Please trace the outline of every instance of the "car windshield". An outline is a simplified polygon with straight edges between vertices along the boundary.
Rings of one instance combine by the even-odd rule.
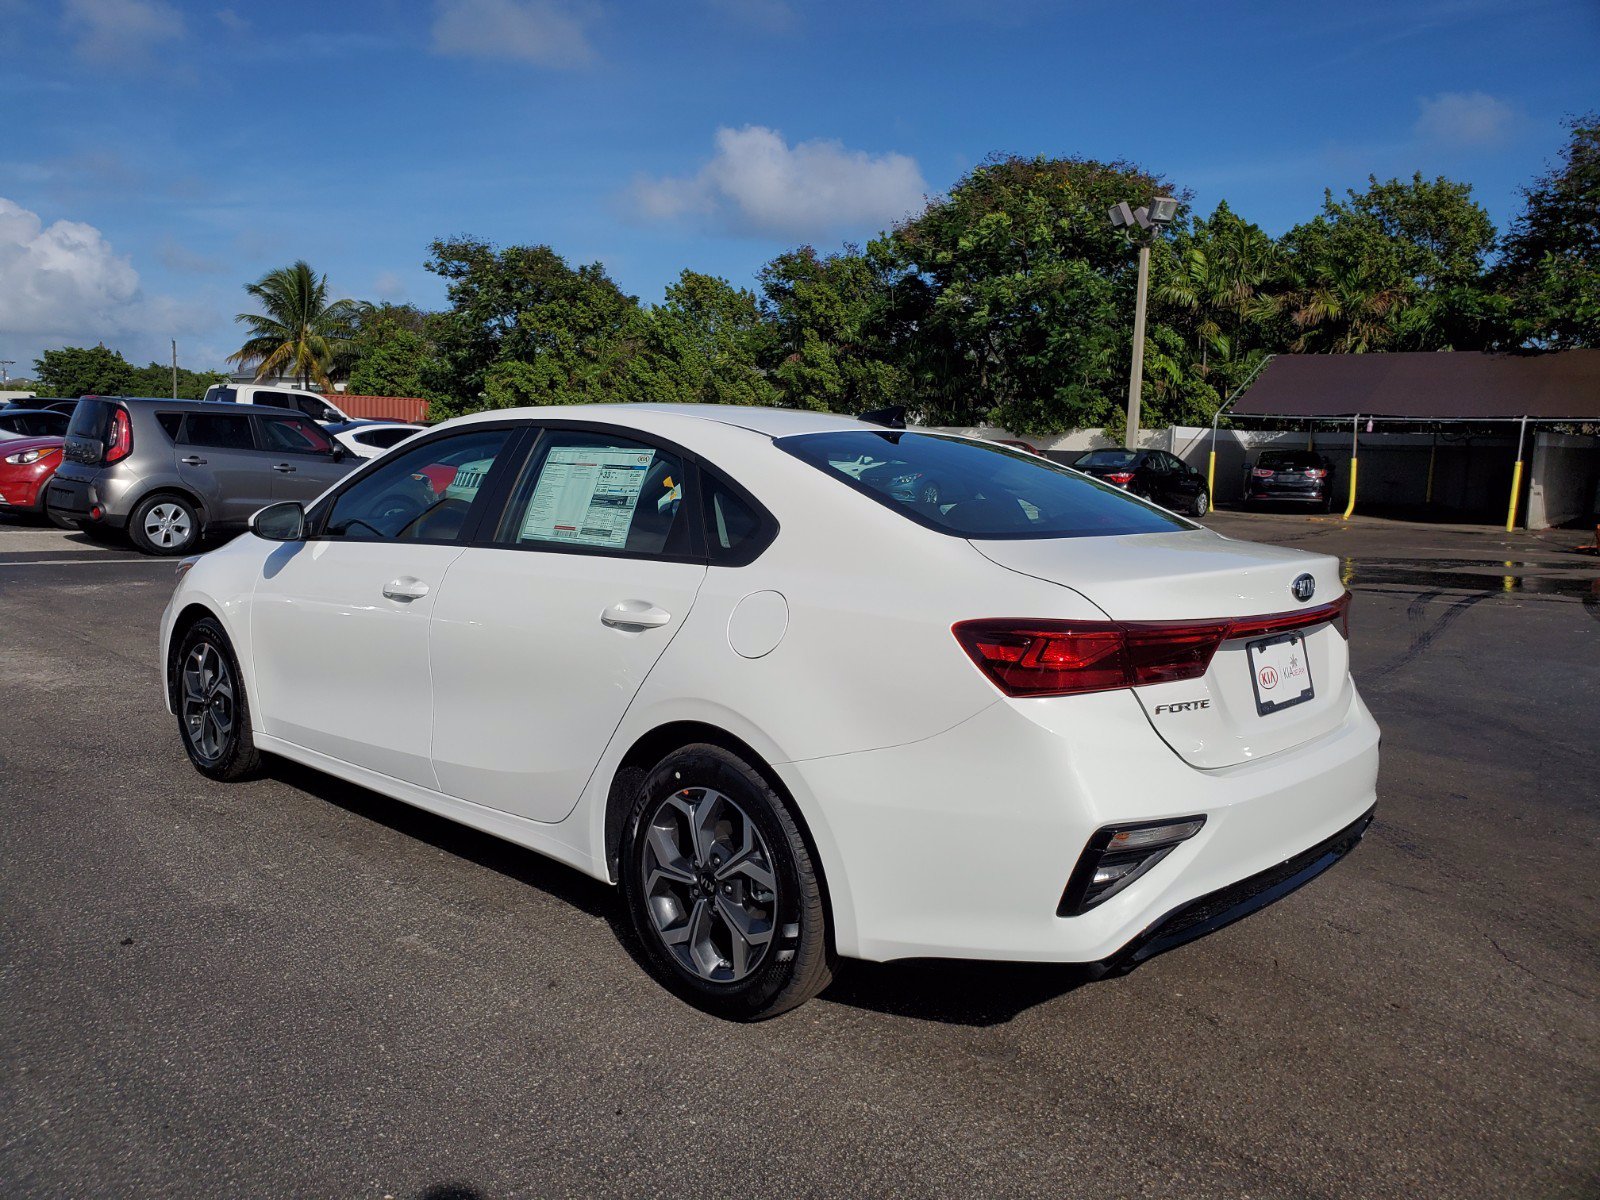
[[[1125,449],[1103,449],[1091,451],[1079,457],[1072,465],[1080,469],[1113,469],[1126,467],[1133,464],[1137,452]]]
[[[791,436],[775,441],[778,447],[918,523],[955,536],[999,539],[1110,536],[1192,529],[1194,525],[1099,482],[1038,457],[988,442],[913,432],[859,430]]]

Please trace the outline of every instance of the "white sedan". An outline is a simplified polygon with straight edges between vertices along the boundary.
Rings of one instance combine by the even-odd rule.
[[[1277,899],[1339,860],[1365,831],[1375,800],[1379,731],[1350,681],[1345,595],[1335,558],[1231,540],[1077,472],[996,444],[787,409],[633,405],[496,411],[445,423],[355,472],[306,509],[284,502],[258,512],[250,534],[185,565],[160,631],[167,700],[193,765],[215,780],[237,779],[274,753],[516,842],[619,886],[652,972],[686,1000],[729,1017],[760,1018],[794,1007],[827,985],[836,955],[876,960],[930,956],[1091,964],[1092,973],[1120,972]]]
[[[399,443],[428,428],[424,425],[374,420],[352,420],[323,426],[326,431],[356,457],[366,459],[378,457]]]

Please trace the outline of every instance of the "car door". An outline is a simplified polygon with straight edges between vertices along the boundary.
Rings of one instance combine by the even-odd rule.
[[[472,425],[419,444],[368,471],[319,504],[308,518],[308,540],[284,544],[268,556],[251,602],[252,657],[263,733],[385,775],[429,788],[437,787],[429,757],[432,698],[429,671],[429,623],[446,570],[462,551],[493,471],[520,432],[513,424]]]
[[[542,431],[495,530],[488,530],[452,564],[434,608],[430,659],[434,684],[433,765],[441,790],[452,796],[539,821],[556,822],[568,815],[636,692],[688,616],[706,572],[692,519],[684,453],[635,433],[597,426],[552,425]]]
[[[207,525],[242,525],[258,510],[273,502],[272,478],[269,455],[257,448],[249,417],[244,413],[191,411],[183,414],[174,447],[178,478],[203,501]]]
[[[292,500],[306,505],[360,464],[356,458],[342,451],[335,455],[335,444],[322,428],[307,417],[284,415],[253,415],[258,443],[272,455],[273,493],[275,500]]]
[[[1197,471],[1181,460],[1166,452],[1158,452],[1166,465],[1167,471],[1165,478],[1168,499],[1164,502],[1166,506],[1181,512],[1188,511],[1198,494],[1203,488],[1203,479]]]

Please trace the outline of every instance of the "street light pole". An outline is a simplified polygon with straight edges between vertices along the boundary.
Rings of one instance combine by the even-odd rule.
[[[1110,209],[1109,218],[1113,227],[1121,229],[1126,240],[1138,246],[1138,272],[1125,438],[1127,448],[1136,450],[1139,434],[1150,249],[1162,229],[1172,223],[1177,215],[1178,201],[1172,197],[1158,196],[1149,205],[1134,209],[1126,202],[1120,202]]]
[[[1145,336],[1150,245],[1148,240],[1142,240],[1139,245],[1135,319],[1132,343],[1132,359],[1127,404],[1126,431],[1126,447],[1137,450],[1140,428],[1144,342]]]

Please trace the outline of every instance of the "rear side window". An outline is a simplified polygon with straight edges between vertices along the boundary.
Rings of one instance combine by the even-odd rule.
[[[100,439],[104,436],[109,416],[113,405],[105,401],[82,399],[77,404],[71,416],[67,431],[69,436]]]
[[[683,462],[669,451],[640,442],[596,432],[563,431],[545,433],[515,490],[496,540],[503,544],[530,549],[568,549],[605,553],[674,556],[688,554],[687,518],[682,503],[685,487]]]
[[[223,449],[253,450],[254,445],[248,416],[242,415],[199,413],[186,414],[180,440],[185,444]]]
[[[775,522],[715,475],[702,469],[700,479],[702,487],[701,502],[709,557],[714,563],[731,566],[743,565],[753,560],[771,541],[776,532]]]
[[[354,439],[362,444],[378,448],[388,449],[416,433],[416,430],[403,427],[394,428],[376,429],[356,434]]]
[[[1059,538],[1165,532],[1196,528],[1193,524],[1159,510],[1117,489],[1032,455],[987,442],[910,432],[864,430],[801,435],[777,439],[774,444],[840,483],[861,492],[915,522],[954,536],[983,539]]]
[[[158,413],[156,417],[158,423],[168,437],[176,441],[180,435],[183,417],[182,413]]]
[[[281,417],[262,417],[258,421],[264,448],[276,451],[303,454],[328,454],[333,444],[323,430],[312,421],[303,418]]]

